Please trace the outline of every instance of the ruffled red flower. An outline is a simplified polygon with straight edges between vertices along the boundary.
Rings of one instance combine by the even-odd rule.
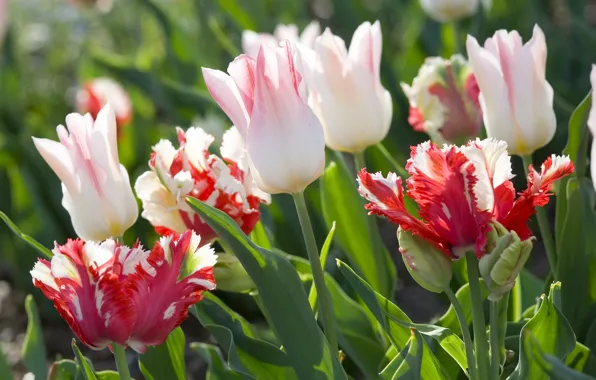
[[[401,178],[391,173],[384,179],[380,173],[370,175],[364,168],[359,174],[360,192],[370,203],[365,206],[372,214],[383,215],[404,229],[422,237],[435,245],[451,258],[461,257],[467,250],[472,249],[479,258],[485,253],[486,235],[492,222],[497,221],[510,230],[517,232],[521,239],[528,239],[532,234],[527,225],[528,220],[535,212],[535,207],[546,205],[553,182],[573,172],[573,165],[568,157],[552,156],[542,166],[540,174],[531,167],[528,179],[528,188],[515,200],[515,191],[510,180],[513,176],[506,143],[492,139],[473,141],[462,147],[446,146],[441,149],[429,141],[412,148],[412,154],[406,168],[410,175],[406,183],[408,194],[418,205],[421,219],[414,218],[405,208]]]

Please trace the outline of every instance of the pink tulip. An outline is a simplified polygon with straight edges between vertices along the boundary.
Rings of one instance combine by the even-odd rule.
[[[301,60],[297,52],[287,40],[278,48],[262,46],[256,60],[246,55],[239,56],[228,67],[228,75],[220,71],[203,68],[203,74],[208,88],[212,96],[238,129],[246,143],[248,165],[257,184],[262,190],[270,194],[300,192],[322,174],[325,162],[325,146],[323,129],[318,119],[307,105],[305,85],[299,69]]]
[[[311,103],[324,128],[326,145],[333,149],[344,152],[357,153],[363,151],[366,147],[379,143],[388,133],[392,117],[392,100],[389,93],[380,83],[380,69],[382,45],[382,37],[379,21],[372,24],[366,22],[359,26],[354,34],[348,51],[343,40],[335,35],[328,29],[318,38],[315,45],[316,57],[313,65]]]
[[[549,143],[553,138],[556,128],[556,119],[553,107],[553,89],[545,78],[547,48],[542,30],[536,24],[531,40],[524,45],[517,31],[508,32],[504,30],[497,31],[492,38],[486,40],[484,47],[480,47],[476,39],[468,35],[467,48],[470,62],[480,90],[479,99],[483,114],[487,136],[508,142],[510,154],[523,155],[530,155],[535,151]]]
[[[34,145],[47,163],[54,171],[62,183],[63,198],[62,205],[69,212],[74,229],[78,236],[86,240],[102,241],[108,238],[121,236],[128,228],[134,224],[138,216],[138,205],[133,194],[126,169],[119,161],[117,141],[116,119],[111,107],[107,105],[99,113],[95,122],[90,115],[69,114],[66,118],[67,129],[61,125],[56,128],[60,142],[47,139],[33,138]]]
[[[214,290],[213,267],[217,260],[212,248],[200,244],[200,237],[189,230],[176,239],[163,237],[149,252],[137,244],[131,248],[109,239],[101,243],[87,242],[80,240],[70,240],[62,246],[56,244],[51,261],[40,259],[31,272],[33,282],[54,305],[79,339],[92,349],[102,349],[113,343],[129,346],[138,352],[143,353],[147,346],[155,346],[163,343],[172,330],[181,324],[186,317],[189,307],[201,299],[203,290]]]

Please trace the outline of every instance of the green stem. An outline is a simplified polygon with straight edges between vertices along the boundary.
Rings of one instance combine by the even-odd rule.
[[[498,302],[494,301],[490,301],[490,347],[491,361],[490,366],[491,378],[494,380],[499,380],[500,372],[500,365],[499,342],[499,311]]]
[[[445,293],[449,299],[454,309],[461,328],[466,354],[468,366],[469,378],[472,380],[479,380],[475,363],[474,348],[466,318],[465,313],[463,309],[456,296],[448,285],[444,290]]]
[[[375,236],[378,232],[378,225],[375,217],[366,217],[367,225],[373,259],[375,266],[375,270],[378,276],[382,294],[391,289],[393,284],[387,284],[386,280],[392,277],[388,273],[384,253],[381,246],[379,248],[379,240]],[[366,162],[364,152],[353,153],[356,175],[361,169],[366,167]]]
[[[129,370],[128,364],[126,358],[125,350],[122,346],[117,344],[113,344],[112,349],[116,364],[120,380],[131,380],[131,376]]]
[[[457,54],[461,53],[460,31],[460,26],[458,21],[454,21],[453,20],[452,25],[454,40],[455,54]]]
[[[546,213],[546,210],[542,207],[536,207],[536,219],[537,219],[542,239],[544,245],[551,270],[555,281],[558,279],[557,269],[557,254],[553,236],[551,232],[550,227]],[[526,176],[528,173],[528,167],[532,164],[532,160],[531,156],[522,156],[522,159]]]
[[[338,352],[335,317],[330,295],[325,283],[324,274],[319,258],[318,251],[313,230],[305,201],[303,192],[293,193],[293,196],[303,235],[313,276],[314,285],[317,291],[319,302],[319,308],[322,319],[324,332],[331,347],[334,353]]]
[[[381,152],[381,153],[388,162],[392,165],[394,169],[398,174],[404,178],[410,177],[408,173],[403,166],[399,164],[399,163],[391,154],[385,147],[382,143],[379,143],[374,146]]]
[[[489,379],[488,346],[488,338],[486,332],[486,327],[483,306],[483,301],[480,289],[478,262],[472,250],[466,253],[468,277],[472,310],[474,337],[474,341],[476,357],[476,362],[478,373],[480,379]]]

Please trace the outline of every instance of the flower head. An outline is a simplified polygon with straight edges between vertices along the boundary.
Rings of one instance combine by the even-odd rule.
[[[375,23],[365,22],[356,29],[348,51],[343,40],[328,29],[317,39],[315,44],[316,58],[312,67],[312,77],[310,102],[324,128],[326,145],[333,149],[345,152],[357,153],[383,140],[388,133],[392,117],[392,100],[390,94],[382,85],[380,79],[380,69],[382,46],[382,37],[380,24],[377,20]]]
[[[446,142],[453,143],[464,142],[477,136],[482,126],[482,114],[478,100],[479,90],[474,76],[466,60],[460,55],[455,55],[448,60],[438,57],[427,58],[413,82],[412,86],[402,83],[403,90],[409,100],[410,106],[410,114],[408,120],[415,130],[427,133],[434,142],[441,143]]]
[[[99,112],[95,121],[90,115],[69,114],[66,118],[67,129],[61,125],[56,128],[60,142],[33,137],[34,145],[47,163],[54,171],[62,183],[63,198],[62,204],[69,214],[75,231],[79,237],[88,240],[102,241],[110,237],[121,236],[138,218],[138,207],[131,188],[127,171],[119,162],[117,146],[115,116],[109,104]]]
[[[244,30],[242,34],[242,48],[244,53],[252,57],[257,57],[260,47],[264,45],[271,47],[277,47],[282,40],[287,40],[295,44],[299,44],[311,50],[314,46],[315,40],[320,34],[320,24],[316,21],[311,21],[304,29],[299,37],[299,31],[297,26],[293,24],[286,25],[282,24],[277,25],[273,34],[259,33],[249,30]]]
[[[228,67],[228,75],[220,71],[203,68],[203,73],[208,89],[215,100],[235,125],[246,143],[247,159],[248,165],[258,187],[269,193],[293,193],[301,191],[321,175],[325,165],[325,144],[323,130],[321,124],[306,102],[306,87],[300,70],[301,62],[300,53],[286,40],[278,49],[262,45],[256,60],[246,55],[239,56]]]
[[[54,305],[79,339],[92,349],[102,349],[113,343],[130,346],[138,352],[143,352],[148,345],[159,345],[166,339],[169,333],[185,319],[189,307],[200,300],[202,291],[215,289],[212,268],[217,261],[213,251],[208,245],[201,246],[200,237],[188,230],[178,238],[164,238],[149,252],[138,244],[130,248],[110,239],[100,243],[70,240],[64,246],[56,245],[51,262],[40,258],[31,272],[33,282]]]
[[[76,98],[76,104],[78,112],[82,114],[86,113],[90,113],[93,118],[97,118],[99,112],[105,105],[110,104],[115,114],[118,131],[132,120],[132,106],[131,101],[127,93],[118,83],[111,79],[99,77],[88,81],[77,91]]]
[[[379,173],[371,174],[363,170],[359,173],[360,194],[370,202],[366,207],[371,213],[384,216],[402,228],[432,243],[449,257],[458,258],[472,248],[479,258],[486,253],[487,235],[493,222],[500,222],[508,231],[515,231],[521,240],[531,238],[531,232],[527,225],[529,217],[535,213],[535,207],[547,205],[552,183],[573,172],[573,165],[567,156],[553,156],[545,161],[539,174],[531,166],[528,178],[528,187],[516,200],[513,185],[510,180],[513,176],[506,142],[490,139],[475,140],[462,147],[444,145],[442,149],[429,141],[412,148],[412,155],[406,167],[411,176],[407,181],[408,194],[418,205],[421,219],[414,218],[405,208],[401,178],[390,172],[386,179]]]
[[[480,90],[480,104],[483,112],[484,122],[488,136],[507,142],[511,154],[522,155],[530,155],[536,150],[548,144],[553,138],[556,128],[556,119],[553,107],[553,89],[545,78],[547,48],[544,35],[541,29],[536,25],[531,39],[524,45],[517,31],[508,32],[504,30],[497,31],[492,38],[487,39],[482,48],[474,37],[468,36],[467,49],[470,62]]]
[[[143,204],[142,216],[150,222],[161,235],[179,234],[190,228],[201,235],[205,244],[217,236],[214,231],[192,210],[185,200],[186,196],[191,196],[225,212],[236,221],[245,233],[250,233],[260,218],[259,203],[270,203],[270,195],[263,192],[256,186],[249,170],[243,140],[236,128],[232,128],[225,133],[220,151],[223,159],[207,151],[214,138],[199,128],[190,127],[186,132],[178,128],[179,148],[175,148],[169,140],[162,140],[153,147],[154,152],[149,163],[151,169],[140,176],[135,183],[135,190]]]

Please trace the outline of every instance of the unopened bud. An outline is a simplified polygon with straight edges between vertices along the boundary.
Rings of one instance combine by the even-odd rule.
[[[219,253],[217,259],[217,263],[213,270],[218,290],[221,290],[238,293],[247,293],[255,289],[255,285],[235,255],[227,253]]]
[[[407,269],[410,274],[419,285],[432,292],[441,293],[449,285],[452,278],[452,264],[450,259],[438,247],[418,236],[412,235],[410,231],[405,231],[399,228],[397,234],[398,239],[402,256]]]
[[[533,237],[522,241],[515,231],[507,231],[504,227],[496,222],[488,236],[488,241],[487,246],[491,250],[479,260],[479,269],[487,287],[490,291],[489,300],[494,301],[498,301],[507,292],[513,288],[517,277],[529,257],[533,244]]]

